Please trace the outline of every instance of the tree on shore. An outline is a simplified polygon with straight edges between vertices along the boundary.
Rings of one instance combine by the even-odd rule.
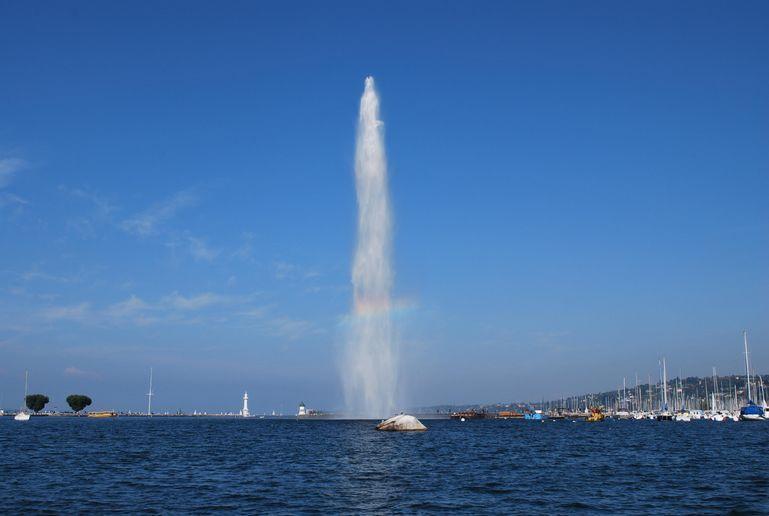
[[[88,406],[92,404],[91,398],[85,395],[75,394],[67,396],[66,400],[68,404],[74,412],[78,413]]]
[[[48,402],[50,401],[48,397],[42,394],[31,394],[26,396],[25,402],[28,409],[32,410],[36,413],[43,409]]]

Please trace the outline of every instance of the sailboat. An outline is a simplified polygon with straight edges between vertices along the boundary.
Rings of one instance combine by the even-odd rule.
[[[661,410],[656,416],[656,421],[671,421],[674,419],[673,415],[669,410],[668,406],[667,391],[668,391],[667,384],[666,360],[663,356],[662,363],[662,403]]]
[[[751,381],[749,363],[748,345],[747,338],[747,331],[743,331],[745,354],[746,371],[747,391],[747,404],[740,409],[739,419],[745,421],[765,420],[765,415],[764,408],[754,403],[751,394]]]
[[[631,419],[631,415],[627,408],[626,378],[623,376],[623,383],[622,400],[618,405],[618,409],[615,413],[615,417],[618,419]]]
[[[25,406],[26,404],[26,400],[28,392],[28,371],[25,371],[25,382],[24,399],[22,405],[22,407],[19,412],[15,415],[14,419],[17,421],[28,421],[30,418],[30,414],[26,410]]]
[[[760,388],[761,397],[762,403],[761,401],[761,406],[764,410],[765,418],[769,418],[769,407],[767,404],[764,386],[762,375],[758,375]]]

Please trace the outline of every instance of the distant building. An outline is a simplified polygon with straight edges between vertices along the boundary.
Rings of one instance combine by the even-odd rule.
[[[302,401],[299,406],[298,414],[296,415],[301,416],[306,416],[307,414],[306,406],[305,405]]]
[[[243,399],[243,408],[241,411],[240,415],[243,417],[250,417],[250,412],[248,406],[248,395],[247,390],[244,394]]]

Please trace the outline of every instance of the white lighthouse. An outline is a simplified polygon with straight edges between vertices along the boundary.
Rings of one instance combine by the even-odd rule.
[[[244,417],[250,417],[250,414],[248,406],[248,395],[247,390],[244,394],[243,399],[243,407],[241,411],[241,416]]]

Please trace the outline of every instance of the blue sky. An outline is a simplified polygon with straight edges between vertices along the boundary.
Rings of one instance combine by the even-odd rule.
[[[357,106],[366,74],[375,75],[382,100],[395,218],[396,317],[403,357],[403,401],[409,404],[535,399],[614,387],[637,372],[645,379],[665,354],[673,374],[708,374],[713,365],[726,372],[741,370],[740,329],[750,328],[754,366],[765,373],[769,363],[769,7],[766,3],[652,2],[643,4],[466,2],[206,3],[0,3],[0,390],[4,406],[14,406],[21,395],[24,368],[30,370],[32,390],[46,392],[60,408],[69,392],[88,392],[99,408],[142,408],[149,366],[154,366],[159,409],[237,409],[243,389],[248,389],[254,411],[293,411],[301,399],[313,407],[336,408],[343,404],[337,361],[351,299],[350,279],[356,210],[352,167]]]

